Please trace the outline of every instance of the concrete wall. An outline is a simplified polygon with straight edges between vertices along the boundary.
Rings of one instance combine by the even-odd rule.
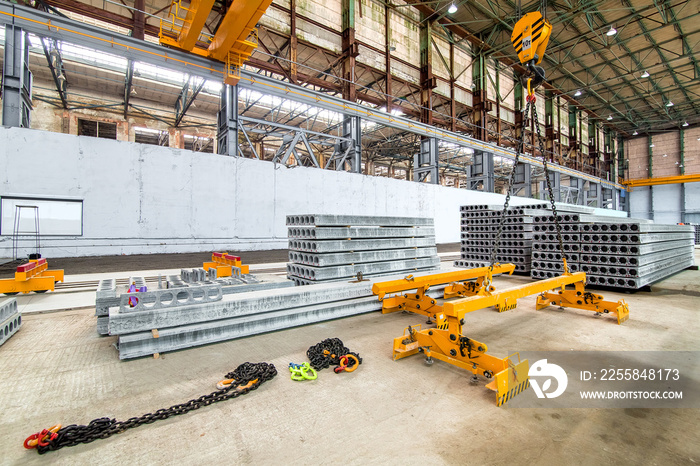
[[[422,216],[435,218],[438,243],[459,242],[460,222],[459,206],[471,204],[502,204],[505,196],[407,181],[309,168],[289,168],[269,162],[199,153],[178,149],[26,129],[0,127],[0,195],[83,199],[83,237],[47,237],[42,239],[42,252],[45,257],[202,251],[221,249],[238,250],[287,248],[285,215],[312,213],[368,215]],[[11,236],[0,236],[0,257],[11,257]],[[511,206],[533,202],[523,198],[512,198]]]

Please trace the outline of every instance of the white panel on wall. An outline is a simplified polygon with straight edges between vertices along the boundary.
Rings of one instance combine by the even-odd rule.
[[[13,235],[15,225],[18,220],[18,233],[34,234],[36,230],[36,219],[38,215],[39,233],[43,236],[82,236],[83,217],[83,208],[81,200],[65,200],[43,199],[28,197],[18,197],[2,196],[0,207],[0,235]]]

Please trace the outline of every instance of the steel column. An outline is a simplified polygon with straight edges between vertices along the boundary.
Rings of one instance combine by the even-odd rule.
[[[222,88],[220,96],[220,109],[217,115],[217,150],[219,154],[231,156],[237,156],[238,146],[238,86],[233,86],[225,84]]]
[[[342,35],[342,74],[342,95],[343,99],[353,102],[357,100],[355,77],[355,72],[356,58],[359,54],[359,47],[355,39],[355,0],[342,0],[342,26],[343,30]]]
[[[470,189],[478,190],[481,184],[481,190],[488,192],[494,192],[495,187],[494,174],[494,166],[493,153],[482,151],[476,150],[473,157],[474,162],[472,166],[468,166],[467,174],[468,178],[467,181]]]
[[[420,152],[414,156],[414,165],[413,169],[414,175],[414,180],[420,182],[427,182],[433,184],[439,184],[438,159],[439,157],[438,142],[437,138],[425,138],[421,140],[420,148]]]
[[[531,165],[524,163],[517,163],[515,175],[515,182],[513,186],[512,193],[515,195],[531,198],[532,196]],[[522,194],[519,192],[523,190]]]
[[[2,91],[3,102],[2,111],[2,122],[3,126],[22,127],[30,127],[30,120],[32,84],[32,75],[28,67],[28,43],[25,33],[22,28],[7,23],[5,31],[4,64],[3,68]]]

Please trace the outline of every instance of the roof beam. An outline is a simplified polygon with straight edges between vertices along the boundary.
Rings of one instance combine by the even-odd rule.
[[[45,55],[55,86],[60,98],[64,110],[68,108],[67,99],[67,78],[61,54],[55,39],[40,37]]]
[[[174,126],[177,128],[182,121],[186,113],[194,102],[194,101],[203,88],[206,80],[202,79],[190,90],[190,86],[195,76],[189,76],[188,80],[183,87],[176,101],[175,106],[176,117]]]
[[[132,86],[134,67],[134,60],[128,60],[127,68],[125,77],[124,98],[124,104],[123,113],[125,120],[127,117]]]

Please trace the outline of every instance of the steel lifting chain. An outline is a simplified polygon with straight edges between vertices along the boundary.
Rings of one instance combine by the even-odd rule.
[[[224,377],[233,380],[231,384],[208,395],[204,395],[185,403],[176,405],[137,417],[133,417],[125,421],[119,421],[105,417],[92,420],[88,425],[70,425],[59,429],[56,435],[36,446],[38,453],[43,454],[47,452],[84,443],[90,443],[98,439],[103,439],[130,429],[192,411],[208,405],[240,396],[258,388],[263,383],[275,377],[277,373],[275,365],[266,363],[255,363],[245,362]]]
[[[363,362],[358,353],[351,352],[343,343],[339,338],[330,338],[310,347],[307,351],[307,356],[312,367],[318,371],[333,365],[339,366],[341,357],[346,355],[350,355],[354,356],[359,364]],[[347,367],[352,367],[356,364],[352,357],[347,359]]]
[[[532,98],[532,109],[533,119],[536,130],[539,150],[542,158],[545,179],[552,211],[556,227],[559,249],[562,257],[564,272],[565,274],[569,273],[564,250],[560,223],[552,188],[545,151],[544,144],[538,120],[538,116],[535,103],[535,95],[533,91]]]
[[[508,181],[506,192],[506,197],[500,219],[496,236],[492,250],[490,263],[491,269],[495,265],[497,256],[498,249],[504,226],[507,212],[511,195],[511,189],[515,182],[516,169],[518,165],[521,153],[524,149],[524,136],[527,125],[531,103],[530,99],[528,97],[525,111],[523,116],[523,120],[521,132],[521,137],[517,145],[515,159]]]
[[[543,140],[541,134],[536,106],[536,97],[533,89],[532,93],[527,96],[527,102],[522,121],[521,136],[518,142],[515,159],[508,182],[504,207],[501,213],[499,224],[491,256],[490,267],[495,265],[499,243],[501,238],[511,194],[511,189],[515,181],[516,169],[518,165],[520,156],[524,149],[524,142],[526,129],[529,121],[530,110],[536,130],[536,135],[538,146],[542,159],[547,189],[556,227],[559,247],[562,257],[564,268],[564,274],[569,272],[565,256],[561,231],[561,227],[555,203],[546,157]]]

